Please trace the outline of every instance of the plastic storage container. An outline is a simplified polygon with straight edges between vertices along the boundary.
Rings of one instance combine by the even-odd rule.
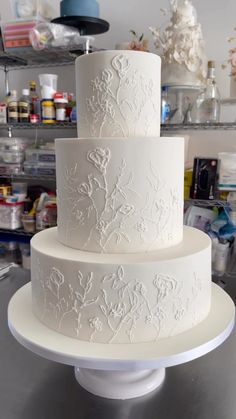
[[[10,195],[12,191],[12,187],[9,185],[4,184],[0,184],[0,195],[5,196]]]
[[[11,163],[9,164],[16,163],[22,163],[24,160],[24,152],[22,151],[2,151],[1,153],[2,161],[5,163]]]
[[[42,18],[51,20],[55,13],[54,9],[51,5],[51,2],[47,0],[12,0],[10,1],[13,17],[19,19],[23,19],[23,22],[25,19],[36,18]]]
[[[27,162],[51,162],[49,163],[55,162],[55,151],[53,150],[32,149],[30,148],[25,151],[25,158]]]
[[[1,152],[10,151],[12,152],[23,151],[28,147],[31,142],[27,139],[25,138],[11,137],[13,138],[5,137],[0,137],[0,148]]]
[[[2,24],[2,35],[4,47],[5,50],[8,51],[14,50],[18,48],[24,48],[28,47],[31,48],[31,43],[29,38],[29,34],[30,30],[36,26],[39,21],[37,18],[29,18],[25,17],[24,20],[18,19],[18,20],[6,22]],[[32,1],[28,1],[29,8],[31,6]],[[25,1],[21,0],[21,3]],[[20,2],[18,0],[18,5]]]
[[[2,162],[1,164],[0,162],[0,175],[9,175],[22,173],[23,165],[19,163],[14,164],[10,164]]]
[[[28,186],[26,182],[11,182],[12,192],[12,193],[17,195],[22,194],[27,195],[27,188]]]
[[[57,206],[55,202],[46,202],[45,206],[39,211],[37,212],[36,217],[36,230],[39,231],[48,228],[53,227],[57,225]]]
[[[34,216],[32,215],[27,214],[23,213],[22,216],[21,220],[22,220],[23,227],[26,232],[33,233],[35,232],[36,225],[36,221]]]
[[[220,190],[233,191],[231,190],[236,191],[236,153],[234,152],[222,152],[218,153],[218,158],[220,162],[219,166],[219,170],[218,189]]]
[[[21,217],[23,210],[23,206],[24,206],[23,202],[11,203],[7,203],[4,201],[0,201],[0,228],[14,230],[21,227]]]
[[[45,163],[37,162],[37,163],[25,161],[23,165],[25,174],[32,175],[44,175],[55,176],[56,172],[56,168],[55,163]]]
[[[25,269],[29,269],[30,271],[31,266],[30,249],[30,245],[26,243],[20,243],[19,246],[21,253],[22,263],[22,267]]]

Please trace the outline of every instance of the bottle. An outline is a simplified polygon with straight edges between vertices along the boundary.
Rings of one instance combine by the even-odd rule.
[[[170,114],[170,105],[168,102],[168,88],[167,86],[163,86],[162,88],[161,99],[161,122],[162,124],[166,124],[169,120]]]
[[[23,89],[22,91],[22,95],[19,100],[19,122],[26,123],[30,122],[30,96],[29,89]]]
[[[215,251],[213,267],[213,271],[215,275],[219,276],[223,276],[225,273],[227,269],[227,265],[229,254],[229,241],[225,240],[220,240],[222,241],[219,241],[216,247]]]
[[[54,101],[53,99],[42,99],[41,104],[41,117],[42,123],[47,124],[52,124],[56,122],[56,111]]]
[[[54,101],[56,112],[56,121],[59,122],[65,122],[66,120],[66,110],[68,102],[68,98],[67,93],[63,92],[56,92],[54,96]]]
[[[38,115],[39,119],[40,119],[41,110],[41,106],[40,99],[37,93],[36,88],[36,82],[33,80],[29,82],[30,92],[30,114],[33,115]]]
[[[75,123],[77,122],[77,111],[76,106],[73,106],[70,116],[70,122]]]
[[[18,104],[17,90],[12,90],[10,95],[8,99],[8,103],[7,112],[8,123],[16,123],[19,121]]]
[[[75,105],[76,101],[75,103],[74,93],[68,93],[68,103],[66,109],[66,120],[69,121],[70,121],[70,117],[72,110]]]
[[[205,89],[200,93],[196,100],[195,104],[193,105],[192,116],[192,122],[199,123],[215,123],[219,122],[220,118],[220,95],[218,87],[216,82],[215,75],[215,61],[208,61],[208,69],[206,85]]]

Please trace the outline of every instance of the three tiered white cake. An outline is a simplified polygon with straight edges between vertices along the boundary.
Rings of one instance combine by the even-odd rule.
[[[195,229],[183,227],[183,198],[184,138],[160,138],[160,58],[156,55],[138,51],[102,51],[79,57],[76,62],[76,88],[78,108],[78,139],[56,139],[58,210],[58,227],[38,233],[32,240],[32,293],[34,314],[47,326],[65,335],[84,341],[116,344],[123,343],[152,342],[162,338],[173,336],[191,328],[208,316],[211,303],[211,242],[207,235]]]

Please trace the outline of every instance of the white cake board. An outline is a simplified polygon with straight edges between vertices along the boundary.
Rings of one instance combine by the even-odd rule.
[[[190,330],[179,335],[152,343],[126,344],[99,344],[82,341],[65,336],[50,329],[41,323],[32,313],[31,284],[29,283],[18,290],[9,303],[8,312],[8,321],[10,330],[19,343],[35,353],[50,360],[75,366],[75,375],[77,380],[85,389],[94,394],[102,397],[118,399],[125,399],[137,397],[151,392],[163,382],[165,375],[165,368],[187,362],[206,354],[221,344],[230,334],[234,326],[235,308],[233,301],[219,286],[212,284],[212,301],[211,310],[207,318],[197,326]]]

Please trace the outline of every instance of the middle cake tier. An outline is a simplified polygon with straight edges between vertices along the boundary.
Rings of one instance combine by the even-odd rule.
[[[58,213],[58,238],[61,243],[76,249],[100,253],[138,253],[166,248],[176,245],[182,241],[183,233],[184,138],[158,137],[156,138],[125,138],[56,139],[56,148]]]

